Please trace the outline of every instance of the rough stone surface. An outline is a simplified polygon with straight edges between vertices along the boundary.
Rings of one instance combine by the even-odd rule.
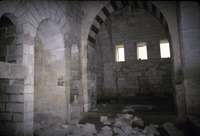
[[[111,125],[111,122],[110,121],[106,121],[105,120],[104,125]]]
[[[92,133],[97,133],[96,129],[94,124],[86,123],[83,129],[84,131]]]
[[[124,132],[120,129],[121,128],[114,127],[113,129],[114,133],[118,133],[119,134]]]
[[[102,128],[103,131],[107,131],[112,129],[108,126],[106,126]]]
[[[131,120],[124,118],[116,118],[115,121],[115,126],[117,127],[121,127],[131,125]]]
[[[124,118],[126,117],[117,118],[113,123],[113,124],[114,125],[101,127],[99,132],[97,132],[96,127],[96,125],[102,124],[102,122],[97,122],[94,124],[89,123],[81,124],[65,124],[62,119],[63,118],[57,117],[55,117],[50,114],[45,115],[39,114],[34,117],[35,122],[34,123],[35,127],[35,131],[34,134],[38,136],[48,135],[50,134],[53,136],[59,135],[64,136],[91,136],[95,135],[100,136],[114,136],[112,135],[121,136],[152,136],[156,135],[156,136],[160,135],[157,125],[154,125],[150,124],[143,127],[136,127],[135,124],[127,124],[128,120],[131,122],[132,119],[128,119]],[[175,136],[175,135],[179,136],[183,136],[184,134],[183,130],[181,130],[174,126],[169,126],[172,124],[168,122],[166,122],[164,126],[159,126],[166,130],[168,134]],[[123,126],[118,127],[114,126],[115,123],[120,121],[124,122]],[[138,117],[133,117],[133,119],[137,119],[138,121]],[[143,120],[140,117],[139,120]]]
[[[130,126],[126,126],[122,127],[122,130],[127,134],[131,134],[132,132],[132,127]]]
[[[145,126],[144,130],[147,132],[152,133],[150,134],[160,135],[160,134],[156,129],[156,127],[150,126]]]
[[[97,60],[96,65],[98,72],[97,80],[99,85],[97,86],[97,90],[100,90],[98,98],[106,99],[121,98],[135,97],[140,94],[148,94],[152,95],[156,97],[167,97],[166,93],[167,94],[172,94],[172,80],[170,58],[160,59],[160,53],[159,49],[160,40],[167,38],[167,36],[162,27],[156,19],[150,17],[147,12],[138,9],[138,15],[131,16],[129,9],[122,11],[118,11],[116,16],[114,15],[112,19],[108,19],[105,24],[101,28],[99,32],[95,49],[97,53],[96,56]],[[147,60],[137,60],[137,43],[142,41],[146,42],[147,46],[148,58]],[[125,62],[115,62],[115,45],[118,45],[123,43],[125,52]],[[151,22],[146,27],[136,27],[135,23],[136,24],[140,24],[143,26],[144,20],[147,20]],[[121,17],[125,14],[129,21],[126,24]],[[101,88],[100,84],[104,84],[104,88]],[[141,15],[145,18],[140,18]],[[151,33],[156,33],[155,35]]]
[[[79,119],[73,119],[68,123],[76,125],[77,124],[79,123]]]
[[[200,58],[199,47],[200,43],[199,4],[194,1],[183,1],[179,3],[165,1],[135,2],[81,1],[54,1],[16,0],[14,1],[4,0],[0,2],[0,94],[0,109],[1,121],[0,126],[5,129],[5,133],[1,131],[2,135],[32,135],[33,127],[33,118],[34,114],[49,114],[61,117],[65,122],[75,118],[83,119],[83,110],[88,111],[95,108],[97,99],[130,98],[136,97],[139,95],[149,95],[160,98],[174,98],[175,105],[178,117],[178,122],[182,123],[185,122],[186,114],[193,115],[199,115],[200,99],[199,87],[200,77]],[[171,58],[161,59],[159,43],[161,39],[168,39],[170,44]],[[137,60],[137,42],[146,42],[148,60]],[[115,45],[123,44],[125,48],[125,62],[115,62]],[[49,135],[59,124],[49,125],[45,134],[39,129],[36,134]],[[47,123],[56,122],[51,116],[47,119],[36,123],[40,127]],[[74,104],[79,104],[80,108],[70,108],[70,104],[75,101],[74,94],[78,97]],[[58,135],[65,134],[59,125]],[[138,125],[142,126],[142,120],[137,120]],[[67,135],[73,135],[73,131],[69,131]],[[172,128],[173,126],[163,126],[166,128]],[[122,120],[117,123],[125,124]],[[6,131],[9,127],[11,131]],[[92,135],[89,131],[87,134]],[[177,135],[182,134],[178,132]]]
[[[134,116],[133,121],[134,125],[137,126],[144,126],[144,122],[141,118],[135,117]]]
[[[101,116],[100,118],[100,122],[106,122],[108,120],[107,116]]]

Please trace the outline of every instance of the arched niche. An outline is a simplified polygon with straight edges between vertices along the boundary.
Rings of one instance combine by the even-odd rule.
[[[62,34],[59,27],[56,22],[49,19],[46,19],[40,23],[39,27],[38,27],[35,39],[35,56],[34,79],[34,91],[35,95],[34,96],[35,105],[34,106],[35,114],[51,114],[54,116],[59,116],[64,120],[66,120],[66,111],[67,113],[66,104],[66,98],[65,91],[66,93],[65,76],[65,52],[63,35]]]

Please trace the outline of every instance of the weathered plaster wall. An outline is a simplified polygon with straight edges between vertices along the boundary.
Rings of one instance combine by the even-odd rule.
[[[103,25],[99,33],[99,43],[95,46],[100,46],[102,51],[102,60],[104,68],[103,73],[104,80],[103,81],[103,89],[98,88],[97,90],[101,90],[101,94],[100,98],[108,98],[112,96],[111,98],[123,98],[136,96],[139,94],[149,94],[158,97],[165,97],[168,95],[172,95],[172,86],[171,67],[171,63],[170,59],[161,59],[160,54],[160,49],[159,45],[161,39],[167,39],[166,33],[160,23],[152,15],[147,12],[143,10],[135,9],[132,14],[127,7],[120,11],[115,13],[111,18],[111,24],[112,28],[108,30],[106,26],[107,25]],[[146,42],[147,44],[148,60],[137,60],[137,56],[136,45],[137,42]],[[119,44],[124,44],[125,52],[125,62],[115,62],[115,45]],[[96,48],[96,52],[100,52],[99,48]],[[95,67],[99,68],[98,66]]]

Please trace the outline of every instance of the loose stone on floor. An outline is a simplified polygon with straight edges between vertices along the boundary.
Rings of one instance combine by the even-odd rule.
[[[103,116],[99,118],[99,124],[101,124],[105,126],[100,128],[102,129],[98,133],[95,125],[99,125],[97,124],[87,123],[81,124],[78,119],[77,121],[76,119],[69,122],[69,124],[65,124],[63,120],[59,117],[54,117],[51,115],[36,115],[34,121],[35,119],[35,123],[34,125],[35,129],[34,136],[159,136],[161,135],[159,131],[158,132],[158,128],[163,128],[163,130],[165,129],[169,136],[184,136],[184,132],[176,127],[175,127],[173,123],[169,122],[164,123],[161,125],[154,124],[144,125],[144,121],[142,119],[132,115],[133,114],[126,114],[122,117],[113,119],[106,117],[108,116]],[[107,124],[105,123],[110,122]]]

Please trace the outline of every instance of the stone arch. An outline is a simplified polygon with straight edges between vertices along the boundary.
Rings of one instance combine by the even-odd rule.
[[[0,39],[1,37],[1,55],[3,55],[3,59],[1,56],[1,61],[7,62],[10,63],[18,63],[18,64],[22,62],[22,56],[19,57],[19,55],[22,55],[22,51],[23,49],[22,45],[19,45],[17,41],[18,34],[22,32],[22,28],[19,24],[19,20],[11,13],[5,13],[1,16],[0,20],[0,24],[1,34]],[[17,51],[17,52],[15,51],[16,49]]]
[[[35,66],[34,61],[34,56],[35,40],[39,37],[36,33],[40,24],[45,22],[46,21],[50,22],[52,21],[55,23],[50,23],[49,25],[54,27],[55,29],[59,28],[60,32],[56,31],[58,35],[62,35],[63,39],[62,38],[63,44],[62,48],[63,50],[61,54],[58,55],[63,56],[67,59],[62,63],[66,66],[66,72],[63,73],[63,74],[67,81],[64,82],[69,85],[70,65],[65,65],[66,62],[70,64],[70,56],[67,55],[66,51],[68,51],[68,47],[66,41],[69,39],[65,36],[71,29],[69,21],[67,18],[66,13],[66,7],[68,3],[63,1],[45,1],[39,0],[35,1],[31,0],[25,1],[21,0],[17,0],[12,2],[12,5],[10,2],[12,1],[2,1],[0,4],[1,5],[0,10],[0,14],[5,11],[8,12],[12,12],[19,20],[19,25],[21,26],[22,30],[17,39],[18,44],[22,44],[24,48],[24,53],[22,57],[22,61],[21,63],[27,68],[29,72],[27,73],[25,81],[29,87],[33,92],[31,93],[35,93],[34,90],[34,70]],[[63,97],[67,97],[66,100],[68,104],[70,101],[70,95],[63,95]],[[55,58],[60,58],[55,56],[50,60],[48,61],[56,62]],[[62,84],[62,78],[60,77],[57,82],[61,81]],[[67,116],[67,111],[65,111],[65,121]],[[64,89],[69,89],[70,87],[69,86]],[[56,46],[52,46],[50,47],[56,48]],[[2,9],[1,11],[1,7],[3,7]],[[44,37],[41,39],[45,39]],[[48,49],[48,46],[44,46],[47,47]],[[48,42],[45,43],[48,44]],[[67,105],[65,108],[66,109]]]
[[[50,105],[46,104],[46,111],[42,112],[41,107],[39,107],[39,112],[33,111],[37,114],[47,112],[47,110],[55,108],[55,111],[51,110],[51,114],[55,116],[60,116],[64,121],[68,121],[70,119],[67,107],[70,102],[70,63],[70,52],[69,54],[70,48],[67,42],[68,38],[67,33],[71,31],[71,26],[68,18],[66,12],[66,7],[68,3],[63,1],[43,1],[41,0],[35,1],[30,0],[26,2],[21,1],[15,12],[20,17],[22,21],[21,23],[23,27],[24,33],[26,35],[32,39],[36,50],[36,44],[44,44],[39,50],[43,49],[42,50],[46,52],[45,54],[46,58],[45,62],[47,65],[52,63],[52,67],[46,67],[48,72],[56,74],[54,81],[54,88],[60,87],[60,94],[62,94],[60,102],[66,101],[64,103],[56,107],[57,103],[53,105],[49,104]],[[30,77],[36,83],[37,78],[37,74]],[[41,101],[40,97],[35,99],[38,99],[38,104],[36,100],[35,103],[39,105]],[[56,73],[63,73],[60,75],[55,73],[60,69],[60,72]],[[37,67],[35,63],[33,67],[34,70]],[[20,8],[25,9],[17,13],[17,11],[20,11]],[[37,95],[34,96],[38,95],[38,92],[33,92]],[[56,40],[58,44],[54,44]],[[53,95],[46,97],[54,97]],[[44,28],[46,31],[41,30]],[[44,74],[48,76],[48,73]],[[49,103],[53,103],[50,100]],[[53,63],[58,63],[54,65]],[[36,89],[34,85],[34,90]],[[55,91],[51,93],[56,93]],[[48,40],[53,39],[55,40]],[[50,57],[50,59],[47,58]]]
[[[56,22],[49,19],[46,19],[42,21],[39,26],[37,30],[39,35],[40,36],[42,41],[44,45],[44,50],[48,50],[59,49],[64,47],[64,39],[60,30],[59,27]],[[57,44],[54,43],[57,42]]]
[[[181,122],[184,122],[186,113],[185,111],[185,98],[180,94],[184,94],[184,91],[182,79],[183,78],[182,71],[182,65],[181,56],[180,45],[178,28],[177,26],[178,22],[176,5],[179,3],[175,2],[160,2],[136,1],[112,1],[107,3],[106,3],[96,16],[93,16],[93,19],[90,18],[90,24],[88,28],[87,26],[87,37],[83,37],[87,46],[90,46],[91,48],[95,48],[95,45],[97,36],[102,24],[114,13],[120,9],[128,5],[137,7],[142,9],[150,13],[156,18],[157,18],[163,27],[166,32],[170,45],[171,55],[172,77],[174,92],[174,99],[178,116],[178,120]],[[83,79],[84,78],[88,76],[83,75]],[[88,65],[88,61],[86,67],[90,67]],[[184,103],[184,104],[179,103],[181,102]],[[86,90],[87,86],[85,86]]]
[[[4,0],[0,2],[0,16],[5,13],[10,13],[17,17],[19,21],[19,24],[23,30],[24,34],[28,34],[32,36],[33,37],[35,37],[37,28],[39,24],[39,23],[48,18],[49,19],[56,21],[60,28],[63,34],[65,34],[71,30],[70,24],[69,21],[66,16],[66,11],[67,13],[66,7],[68,4],[68,2],[60,1],[44,1],[40,0],[34,1],[30,0],[26,1],[20,0],[12,1],[8,1]]]
[[[22,32],[22,28],[19,24],[19,20],[14,14],[10,13],[5,13],[1,16],[3,17],[4,16],[8,18],[9,20],[10,18],[10,20],[16,27],[16,34],[18,34]]]
[[[6,87],[5,88],[5,93],[7,89],[7,91],[10,91],[5,94],[10,95],[12,94],[12,98],[9,98],[7,102],[7,106],[6,108],[9,113],[9,115],[7,111],[4,116],[11,116],[11,118],[12,119],[3,121],[4,124],[9,124],[13,126],[13,128],[9,130],[9,127],[5,126],[2,131],[1,129],[2,134],[11,135],[22,135],[31,134],[33,129],[33,125],[32,127],[33,122],[32,118],[33,116],[32,111],[33,107],[33,103],[32,99],[34,95],[33,94],[33,89],[31,85],[31,80],[27,78],[28,76],[32,71],[31,72],[31,67],[27,67],[23,65],[24,61],[24,54],[26,54],[27,48],[25,49],[22,36],[23,28],[21,24],[20,26],[20,21],[16,15],[8,9],[6,1],[2,1],[1,3],[0,1],[0,15],[2,15],[2,18],[6,19],[5,22],[10,24],[6,24],[2,26],[6,28],[6,30],[4,42],[6,46],[8,46],[7,63],[2,63],[2,66],[6,68],[4,72],[7,73],[4,77],[0,76],[0,78],[1,78],[11,83]],[[32,51],[33,47],[27,50],[31,54],[33,50]],[[32,60],[34,58],[30,59],[29,63],[33,63],[32,62]],[[17,115],[18,116],[16,121],[15,119]],[[10,63],[17,63],[15,64],[8,64]],[[29,119],[26,118],[28,117]]]
[[[96,37],[98,34],[100,28],[103,23],[113,14],[120,9],[129,5],[130,6],[132,6],[143,9],[148,12],[152,14],[152,15],[158,19],[164,28],[167,34],[168,35],[169,35],[169,31],[167,22],[164,16],[160,10],[153,4],[151,2],[145,1],[112,1],[108,3],[99,11],[99,12],[96,16],[91,25],[89,31],[87,41],[88,39],[88,45],[94,47],[94,46],[96,42]]]
[[[19,113],[23,114],[24,116],[18,120],[18,123],[14,122],[11,122],[16,129],[17,130],[8,130],[10,131],[21,134],[19,135],[30,134],[30,136],[33,132],[33,128],[34,100],[34,53],[35,43],[34,38],[37,37],[36,32],[38,27],[41,22],[48,20],[53,21],[57,24],[61,34],[63,37],[63,49],[64,54],[61,54],[67,59],[62,62],[66,67],[65,66],[66,70],[63,74],[66,79],[63,83],[69,85],[70,76],[70,48],[72,47],[67,46],[68,34],[71,30],[71,26],[68,18],[67,11],[68,2],[62,1],[50,1],[36,0],[38,1],[30,0],[22,0],[8,1],[4,0],[0,2],[0,16],[4,14],[10,17],[15,16],[16,18],[10,19],[14,22],[17,22],[18,27],[17,29],[17,33],[16,37],[15,44],[20,47],[18,51],[20,51],[18,55],[14,58],[19,58],[18,64],[6,64],[2,66],[6,68],[9,65],[9,69],[11,69],[17,74],[11,75],[13,77],[7,77],[7,75],[3,78],[12,78],[13,82],[15,78],[19,79],[21,84],[23,82],[22,86],[17,87],[13,86],[9,87],[12,91],[16,90],[22,92],[19,96],[16,92],[16,98],[22,98],[23,102],[20,103],[20,108],[10,109],[15,110]],[[70,101],[70,94],[68,95],[66,94],[61,97],[66,97],[66,105],[65,110],[68,105],[67,105]],[[70,93],[70,85],[64,88]],[[61,77],[56,81],[62,84],[62,79]],[[60,113],[65,115],[67,118],[67,111],[64,113]],[[7,72],[9,75],[10,70]],[[65,65],[67,63],[69,65]]]
[[[37,31],[35,41],[35,64],[34,68],[35,68],[34,80],[35,84],[34,87],[35,99],[34,97],[35,103],[35,114],[51,114],[54,116],[59,116],[64,120],[66,121],[67,109],[66,110],[67,105],[65,95],[66,97],[66,92],[65,75],[66,71],[65,70],[65,50],[64,39],[61,31],[59,27],[56,22],[49,19],[46,19],[40,23],[38,28]]]

